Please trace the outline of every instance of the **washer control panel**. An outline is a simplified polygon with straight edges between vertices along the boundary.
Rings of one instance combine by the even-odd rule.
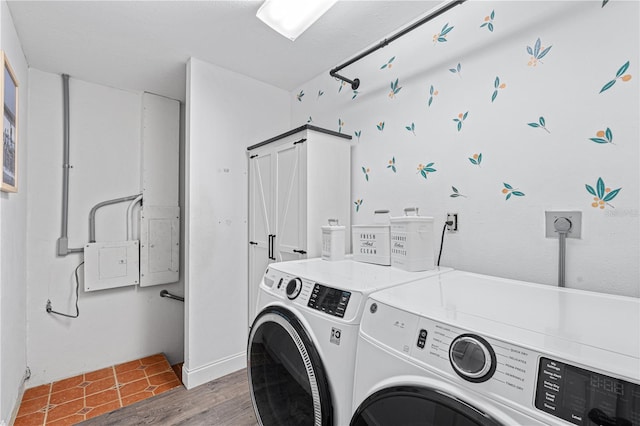
[[[307,306],[311,308],[315,309],[340,318],[344,317],[351,294],[351,292],[336,289],[328,287],[315,283]]]
[[[310,309],[347,321],[353,320],[361,306],[363,299],[361,293],[348,291],[324,285],[315,281],[282,272],[270,267],[265,273],[261,285],[262,290],[296,305]]]

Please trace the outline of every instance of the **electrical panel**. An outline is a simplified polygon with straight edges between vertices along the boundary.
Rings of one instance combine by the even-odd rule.
[[[84,288],[85,292],[135,285],[139,284],[139,241],[112,242],[99,242],[86,244],[84,250]]]
[[[180,219],[179,207],[152,207],[145,206],[141,212],[140,245],[140,287],[176,282],[179,280],[179,253]]]

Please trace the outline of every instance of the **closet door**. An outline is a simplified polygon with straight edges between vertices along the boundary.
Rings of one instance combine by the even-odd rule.
[[[302,148],[300,143],[288,144],[277,147],[275,154],[275,173],[277,177],[275,189],[275,215],[274,219],[276,224],[275,251],[276,261],[296,260],[304,257],[306,253],[306,247],[304,243],[305,227],[304,213],[304,202],[305,198],[303,180],[302,181],[304,163],[302,159]]]
[[[272,261],[269,256],[273,250],[275,244],[273,235],[275,234],[274,209],[275,196],[274,192],[275,178],[273,163],[275,155],[267,151],[251,157],[249,161],[249,269],[249,315],[250,321],[255,315],[258,287],[267,266]]]

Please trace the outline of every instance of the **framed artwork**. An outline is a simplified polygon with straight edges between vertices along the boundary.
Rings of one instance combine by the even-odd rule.
[[[18,164],[17,158],[18,152],[18,88],[19,84],[11,66],[5,53],[2,51],[2,57],[3,69],[1,89],[3,102],[3,135],[2,158],[2,177],[0,187],[0,191],[11,192],[17,192]]]

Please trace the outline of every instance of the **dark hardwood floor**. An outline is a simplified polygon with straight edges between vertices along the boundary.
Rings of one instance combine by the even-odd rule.
[[[244,369],[190,390],[181,387],[173,389],[157,396],[80,423],[83,426],[126,425],[154,425],[171,426],[180,425],[253,426],[257,424],[250,397],[246,371]]]

